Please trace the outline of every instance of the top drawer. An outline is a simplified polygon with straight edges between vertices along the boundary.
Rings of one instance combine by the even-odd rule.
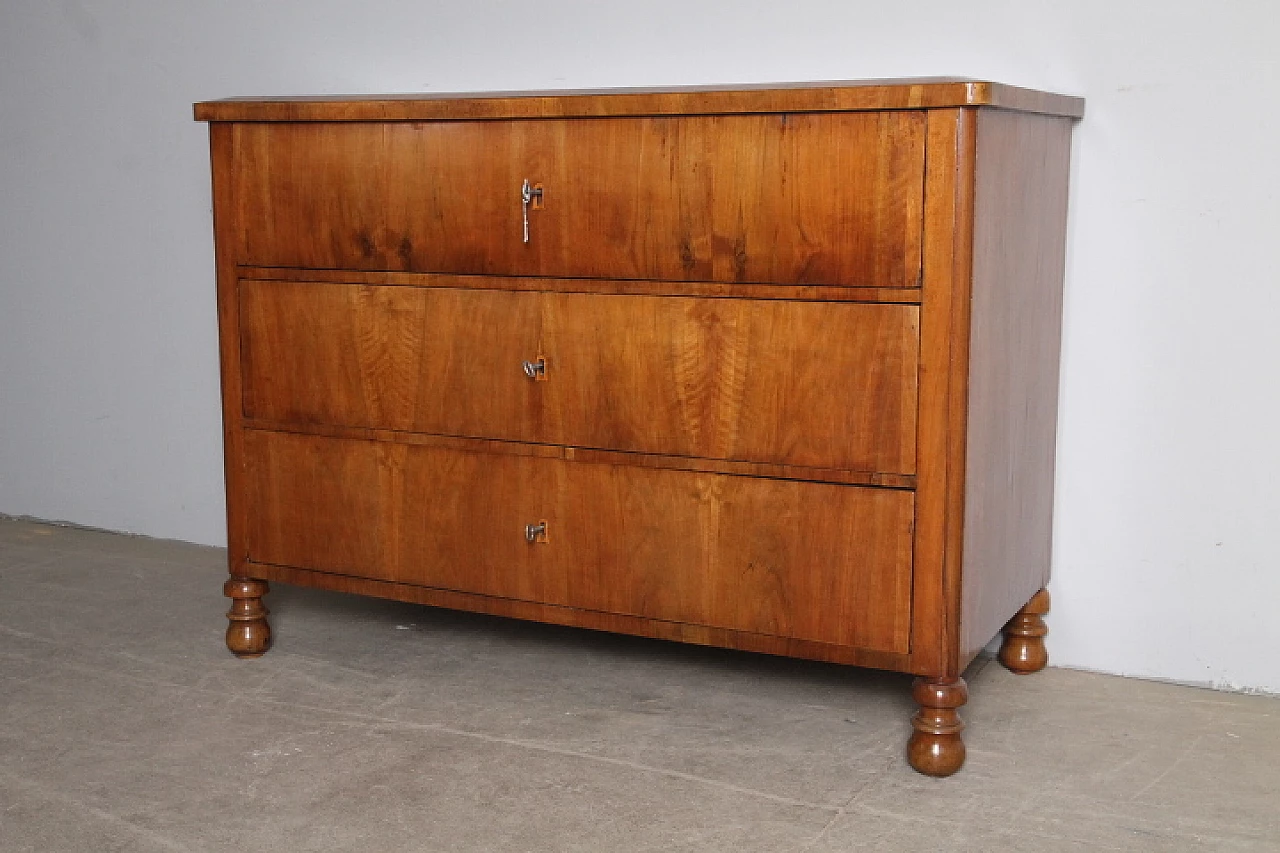
[[[235,176],[239,226],[237,260],[245,265],[477,274],[892,287],[917,287],[920,273],[925,125],[922,112],[890,112],[407,123],[255,123],[235,126]],[[544,191],[528,210],[528,242],[524,241],[522,183]]]

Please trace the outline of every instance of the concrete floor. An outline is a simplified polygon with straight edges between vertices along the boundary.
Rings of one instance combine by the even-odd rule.
[[[0,851],[346,850],[373,851],[1076,851],[1280,851],[1280,701],[1061,670],[1020,678],[985,660],[971,668],[967,767],[949,780],[930,780],[909,771],[902,756],[912,707],[906,677],[481,617],[280,586],[269,597],[277,645],[260,661],[236,661],[222,647],[224,554],[217,549],[0,519]]]

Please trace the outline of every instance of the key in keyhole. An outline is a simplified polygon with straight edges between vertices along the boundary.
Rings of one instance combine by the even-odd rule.
[[[531,185],[528,179],[524,179],[521,191],[523,232],[523,243],[530,243],[530,232],[528,212],[531,202],[534,209],[540,209],[543,196],[543,188],[539,185]]]

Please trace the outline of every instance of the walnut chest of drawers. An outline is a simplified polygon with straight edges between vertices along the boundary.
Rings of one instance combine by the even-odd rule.
[[[271,639],[262,598],[272,580],[527,619],[914,673],[919,707],[908,752],[917,770],[942,776],[960,767],[964,667],[1004,627],[1003,661],[1017,672],[1044,666],[1057,383],[1070,133],[1082,101],[987,82],[909,80],[732,89],[228,100],[196,105],[211,132],[232,607],[227,645],[242,657],[265,653]]]

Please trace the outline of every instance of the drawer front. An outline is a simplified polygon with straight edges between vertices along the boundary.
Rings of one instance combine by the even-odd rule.
[[[919,308],[911,305],[835,303],[521,292],[243,280],[241,284],[241,346],[245,414],[272,423],[328,424],[884,473],[913,474],[915,465]],[[534,379],[525,373],[525,362],[534,365]]]
[[[479,454],[439,448],[250,431],[245,440],[248,478],[249,557],[255,561],[531,601],[901,653],[908,651],[914,494],[904,491],[583,463],[544,458]],[[526,525],[546,521],[546,542],[526,542]]]
[[[237,124],[236,177],[241,229],[238,260],[247,265],[484,274],[899,287],[919,286],[924,160],[924,117],[918,111],[479,122]],[[526,179],[543,190],[541,209],[529,209],[529,240],[524,240],[520,187]]]

